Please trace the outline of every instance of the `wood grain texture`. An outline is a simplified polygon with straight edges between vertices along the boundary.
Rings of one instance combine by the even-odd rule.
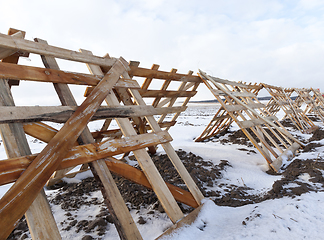
[[[2,78],[16,80],[24,80],[41,82],[60,83],[65,84],[86,85],[95,86],[99,83],[103,76],[104,75],[94,75],[77,73],[69,72],[65,72],[58,69],[48,68],[43,68],[12,64],[8,63],[0,62],[0,77]],[[119,80],[114,87],[129,88],[141,88],[136,81],[129,79],[123,79],[125,78]]]
[[[120,139],[107,140],[102,142],[76,146],[70,149],[58,166],[56,170],[64,169],[77,166],[78,165],[92,162],[101,159],[131,151],[172,141],[171,136],[167,132],[163,131],[164,132],[142,134],[129,137],[125,137]],[[15,181],[28,167],[35,159],[39,155],[37,154],[30,155],[7,159],[0,161],[0,185],[6,184]]]
[[[50,121],[59,123],[63,123],[67,121],[72,115],[76,111],[77,107],[69,106],[21,106],[17,107],[0,107],[0,112],[2,113],[0,116],[0,123],[23,122],[31,122]],[[157,115],[161,113],[173,109],[162,109],[159,111],[155,109],[151,106],[122,106],[114,108],[110,107],[102,106],[96,112],[91,120],[95,120],[120,117],[121,118],[127,118],[136,116],[153,115]],[[173,110],[174,111],[180,109],[178,108]]]
[[[49,240],[54,238],[57,239],[61,239],[61,237],[55,221],[43,190],[39,194],[35,194],[36,198],[29,207],[25,214],[26,218],[31,234],[34,239],[42,239]],[[0,130],[4,146],[8,157],[17,157],[25,155],[31,154],[25,134],[23,129],[22,124],[16,123],[9,124],[0,124]],[[0,80],[0,105],[13,106],[14,104],[13,100],[8,83],[4,80]],[[2,225],[1,229],[6,229],[6,231],[0,230],[4,235],[0,239],[5,239],[9,235],[13,228],[18,222],[15,222],[7,229],[6,225]],[[5,217],[0,217],[3,222],[7,223]],[[40,212],[38,208],[42,210]]]
[[[143,149],[140,149],[133,152],[135,156],[138,161],[141,168],[146,176],[163,207],[173,223],[179,220],[184,216],[180,209],[175,200],[155,166],[152,160],[147,152]],[[116,120],[122,131],[125,136],[131,136],[137,134],[133,127],[128,119],[123,119],[117,118]],[[120,105],[118,100],[115,94],[111,94],[106,97],[106,101],[109,106],[114,107]],[[103,73],[99,66],[89,64],[88,66],[90,70],[94,75]],[[125,77],[128,78],[129,78],[128,73]],[[91,52],[87,52],[88,54],[92,54]]]
[[[53,46],[41,43],[39,43],[23,39],[16,39],[10,36],[4,34],[0,34],[0,47],[15,50],[20,50],[32,53],[64,59],[74,61],[86,63],[99,64],[97,65],[111,67],[117,59],[109,59],[101,57],[95,56],[91,56],[85,55],[77,51],[73,51],[66,49]]]
[[[119,59],[113,66],[110,72],[109,71],[97,86],[95,91],[87,98],[62,128],[53,138],[27,169],[7,192],[0,201],[0,226],[7,226],[5,230],[0,232],[0,239],[8,236],[12,230],[15,224],[23,215],[34,200],[36,196],[42,189],[46,182],[56,169],[65,155],[72,146],[84,128],[101,104],[104,99],[120,76],[125,70],[125,62],[123,59]]]

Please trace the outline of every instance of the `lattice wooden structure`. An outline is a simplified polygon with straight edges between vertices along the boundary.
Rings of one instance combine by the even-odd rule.
[[[315,89],[307,88],[309,89],[303,88],[293,88],[290,92],[295,92],[299,95],[298,96],[295,100],[295,101],[301,108],[302,104],[306,104],[306,106],[304,110],[304,113],[312,113],[316,115],[323,123],[324,121],[324,104],[322,95],[318,93]],[[311,95],[311,92],[313,92],[313,95]]]
[[[307,116],[290,97],[290,94],[286,93],[283,88],[262,83],[262,86],[268,91],[272,98],[268,102],[266,107],[270,114],[275,115],[282,109],[285,114],[284,118],[289,118],[294,125],[295,125],[297,129],[304,133],[310,133],[318,128]]]
[[[43,187],[56,171],[56,177],[63,176],[74,166],[88,164],[95,177],[99,181],[105,202],[114,219],[117,230],[121,239],[138,239],[142,238],[115,184],[110,172],[114,172],[144,186],[153,189],[171,221],[178,224],[190,218],[190,214],[185,218],[176,201],[176,200],[199,209],[203,196],[177,155],[170,142],[172,138],[167,131],[163,131],[153,116],[166,114],[166,111],[146,105],[140,93],[141,89],[138,83],[130,75],[135,76],[133,68],[123,58],[97,57],[87,50],[73,51],[49,45],[44,40],[38,39],[34,41],[23,40],[24,32],[11,29],[8,35],[0,34],[0,54],[2,61],[0,65],[0,103],[2,115],[0,121],[1,136],[9,159],[0,161],[0,184],[15,183],[0,200],[0,239],[6,239],[24,213],[33,239],[61,239],[59,231],[49,207]],[[47,82],[52,83],[63,106],[52,107],[15,107],[10,86],[19,84],[20,80]],[[164,182],[145,148],[161,144],[190,192],[186,191]],[[56,58],[87,64],[91,74],[85,74],[61,71],[57,63]],[[93,87],[82,104],[78,106],[69,88],[73,84],[83,85]],[[40,55],[46,68],[17,65],[19,57],[30,53]],[[129,151],[133,152],[142,170],[136,169],[112,157]],[[25,133],[47,143],[46,147],[39,153],[32,156]],[[86,124],[95,119],[107,119],[101,133],[91,133]],[[103,131],[107,129],[110,119],[115,119],[123,136],[112,136],[110,131],[106,136]],[[136,118],[145,119],[151,129],[150,133],[138,131],[131,120]],[[61,129],[55,129],[41,121],[51,121],[64,123]],[[125,93],[133,99],[133,104],[120,104]],[[185,79],[192,78],[190,74],[181,76]],[[167,95],[171,103],[174,96]],[[104,99],[108,106],[101,106]]]
[[[282,164],[283,160],[288,160],[295,156],[295,152],[304,144],[292,136],[280,123],[276,117],[271,115],[264,104],[260,103],[253,91],[258,86],[234,82],[210,76],[200,70],[199,75],[215,97],[219,102],[224,110],[237,124],[252,143],[264,157],[268,163],[275,171],[279,171]]]
[[[157,110],[158,114],[155,116],[159,118],[157,121],[162,130],[168,130],[173,126],[174,126],[179,115],[186,110],[188,101],[197,93],[197,88],[202,81],[197,75],[195,76],[191,70],[186,74],[181,74],[177,73],[177,69],[173,69],[169,72],[161,71],[159,69],[160,65],[154,64],[150,69],[139,67],[140,62],[131,61],[129,65],[130,69],[129,74],[131,76],[139,82],[143,82],[139,91],[145,102],[151,102],[151,105]],[[132,122],[138,133],[143,133],[149,132],[153,131],[145,118],[135,117],[137,118],[132,118]],[[119,89],[115,91],[115,93],[118,99],[125,105],[136,105],[136,101],[131,94],[123,89]],[[106,130],[110,123],[108,119],[103,127],[102,131]],[[150,147],[149,149],[151,153],[155,153],[155,147]],[[109,70],[105,67],[101,67],[101,70],[105,73]],[[87,96],[93,87],[87,89],[85,96]],[[112,131],[112,133],[116,135],[116,130]],[[175,106],[176,104],[180,106]]]
[[[221,105],[221,106],[207,126],[201,134],[200,136],[195,139],[196,142],[200,142],[206,140],[223,133],[224,132],[229,128],[234,121],[234,120],[225,108]],[[250,84],[242,83],[250,87],[244,90],[245,91],[251,92],[257,97],[258,93],[262,88],[259,84],[255,83],[254,84],[250,83],[248,83]],[[225,102],[227,101],[225,98]],[[249,93],[245,93],[248,94],[249,96]]]

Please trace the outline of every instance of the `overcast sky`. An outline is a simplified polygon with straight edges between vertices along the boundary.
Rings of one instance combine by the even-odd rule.
[[[31,40],[36,37],[46,39],[50,44],[74,50],[81,48],[92,50],[96,55],[103,56],[106,52],[115,57],[123,56],[127,60],[136,60],[141,62],[140,66],[149,68],[154,63],[159,64],[161,70],[169,71],[176,67],[181,74],[192,70],[196,73],[199,68],[214,76],[236,81],[261,82],[286,87],[316,87],[324,91],[324,1],[319,0],[283,1],[261,0],[202,0],[198,1],[188,0],[169,0],[116,1],[106,0],[79,1],[66,0],[46,1],[0,0],[0,33],[7,33],[9,27],[25,30],[27,39]],[[196,99],[212,98],[204,86],[200,86]],[[38,65],[37,60],[22,59],[19,64]],[[73,69],[61,62],[60,67]]]

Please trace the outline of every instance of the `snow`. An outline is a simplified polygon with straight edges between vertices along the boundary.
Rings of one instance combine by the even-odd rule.
[[[238,207],[217,206],[213,201],[206,199],[196,220],[191,224],[179,229],[170,236],[163,238],[175,240],[206,239],[250,239],[323,239],[324,231],[322,227],[324,219],[324,192],[310,192],[294,198],[286,197]],[[179,116],[177,124],[168,131],[174,139],[171,143],[175,149],[182,149],[200,156],[206,160],[218,165],[221,160],[228,160],[232,167],[226,169],[222,178],[216,183],[224,183],[250,187],[253,194],[261,193],[271,189],[273,183],[282,177],[267,174],[268,167],[265,160],[259,153],[249,154],[245,151],[238,151],[242,146],[228,143],[223,145],[218,142],[194,142],[195,138],[200,135],[211,119],[219,106],[218,104],[190,104],[187,110]],[[165,213],[151,215],[147,214],[151,209],[142,208],[137,211],[132,210],[131,215],[136,223],[139,216],[145,216],[146,224],[136,224],[144,239],[155,239],[173,224]],[[78,220],[94,218],[99,212],[98,206],[85,206],[71,214]],[[60,206],[51,204],[52,211],[60,229],[64,227],[61,223],[66,217]],[[45,144],[28,136],[27,140],[30,144],[33,153],[41,151]],[[72,231],[61,231],[62,239],[81,239],[84,233]],[[323,154],[324,147],[320,147],[317,152],[300,153],[298,159],[316,158]],[[111,224],[106,234],[101,239],[119,239],[118,234],[113,225]],[[79,182],[83,179],[92,175],[90,171],[78,174],[74,179],[63,179],[68,182]],[[2,143],[0,149],[0,159],[7,159],[6,154]],[[4,195],[10,186],[10,184],[0,187],[0,196]],[[94,121],[91,125],[92,130],[100,129],[102,122],[98,121],[97,126]],[[301,181],[309,182],[310,177],[307,173],[299,177]],[[88,198],[102,198],[100,192],[94,192]],[[307,140],[312,135],[293,132]],[[45,189],[47,195],[54,194],[56,190]],[[133,160],[127,159],[128,163],[135,165]],[[163,149],[159,147],[157,152],[164,153]],[[93,233],[88,233],[95,238],[99,238]],[[244,147],[255,151],[253,147]],[[237,129],[234,123],[232,129]],[[324,145],[324,140],[318,142]]]

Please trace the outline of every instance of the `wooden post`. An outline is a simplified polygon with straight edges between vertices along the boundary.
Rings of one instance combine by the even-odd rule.
[[[102,192],[105,202],[112,216],[113,216],[115,225],[121,239],[142,239],[142,238],[128,210],[107,166],[104,160],[98,160],[89,164],[92,172],[99,183],[100,188]],[[71,92],[66,84],[60,84],[54,86],[58,94],[63,105],[68,105],[75,106],[76,103]],[[91,134],[90,130],[86,127],[80,136],[78,140],[80,144],[93,143],[95,142]],[[49,68],[60,69],[54,57],[42,55],[42,59],[45,67]],[[39,42],[43,44],[47,44],[46,40],[36,39],[35,41]]]
[[[175,200],[155,166],[152,160],[147,152],[144,149],[134,150],[133,152],[141,168],[146,176],[158,198],[165,211],[170,218],[172,222],[176,222],[182,218],[183,218],[183,214],[180,209]],[[131,136],[137,134],[135,130],[128,119],[115,118],[122,131],[125,136]],[[120,105],[118,100],[114,93],[112,93],[106,97],[106,101],[108,105],[112,107]],[[102,74],[102,71],[98,65],[88,64],[90,71],[94,74],[98,75]],[[81,50],[82,52],[87,54],[92,55],[91,51]]]
[[[6,193],[0,201],[0,226],[8,226],[7,228],[0,232],[0,239],[8,236],[14,227],[14,225],[22,216],[35,199],[37,194],[42,190],[44,185],[56,169],[65,155],[74,143],[103,101],[106,96],[118,80],[120,76],[125,70],[125,60],[119,59],[114,65],[83,103],[43,150],[9,190]]]
[[[47,240],[56,239],[61,239],[61,237],[54,218],[51,212],[51,210],[43,190],[41,190],[34,201],[30,206],[25,215],[29,229],[33,239],[43,239]],[[21,123],[11,123],[9,124],[0,124],[0,129],[2,138],[6,151],[8,157],[10,158],[22,156],[31,154],[27,140]],[[12,97],[8,83],[6,81],[1,79],[0,82],[0,105],[5,106],[14,106],[14,102]],[[0,239],[4,239],[6,235],[9,235],[16,224],[18,224],[18,221],[16,221],[9,230],[5,229],[1,230],[0,232],[6,232],[5,236],[0,233],[1,236]],[[6,218],[1,216],[0,219],[5,222],[0,226],[5,226],[6,222]]]

